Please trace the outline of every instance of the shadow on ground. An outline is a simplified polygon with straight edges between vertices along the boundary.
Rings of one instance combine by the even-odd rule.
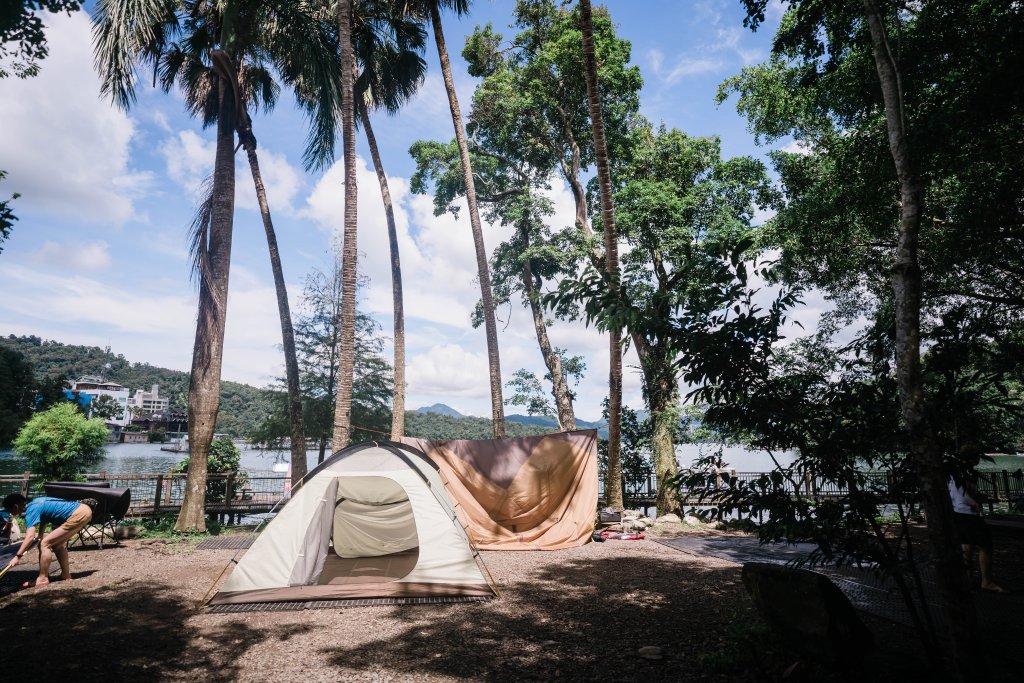
[[[325,651],[341,676],[356,671],[414,676],[433,674],[484,680],[713,680],[779,680],[785,668],[797,660],[766,632],[742,589],[737,567],[711,568],[697,563],[621,557],[596,560],[580,560],[540,570],[531,581],[520,581],[499,602],[431,609],[428,620],[420,610],[396,611],[395,617],[407,623],[405,630],[394,637],[357,646],[340,646]],[[637,650],[645,646],[661,647],[662,659],[642,659]],[[377,669],[375,653],[388,651],[388,670]],[[814,680],[829,680],[829,672],[813,671]]]
[[[249,648],[271,637],[287,639],[308,629],[300,624],[258,631],[237,620],[221,623],[199,635],[185,624],[195,613],[194,604],[175,595],[175,588],[162,583],[131,580],[90,589],[66,586],[19,593],[0,605],[0,637],[4,650],[3,680],[34,680],[44,673],[47,680],[98,681],[192,679],[217,682],[237,679],[238,658]]]

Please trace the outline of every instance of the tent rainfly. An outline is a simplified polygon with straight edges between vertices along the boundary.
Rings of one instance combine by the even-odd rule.
[[[352,445],[336,453],[313,470],[255,541],[209,604],[222,604],[388,598],[495,597],[495,592],[445,490],[436,466],[421,452],[411,446],[388,442],[371,442]]]

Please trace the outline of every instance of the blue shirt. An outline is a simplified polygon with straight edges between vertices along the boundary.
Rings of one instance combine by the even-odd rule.
[[[27,528],[38,526],[41,521],[56,526],[62,524],[76,511],[81,503],[53,497],[40,497],[34,499],[28,504],[24,514],[25,522]]]

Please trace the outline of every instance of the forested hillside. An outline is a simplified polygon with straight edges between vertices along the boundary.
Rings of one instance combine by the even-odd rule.
[[[407,435],[420,438],[435,439],[493,439],[491,419],[464,416],[460,417],[432,412],[406,411],[405,431]],[[527,425],[519,423],[507,422],[506,427],[507,437],[516,437],[549,433],[558,429],[539,425]]]
[[[133,389],[149,389],[152,384],[158,384],[161,397],[169,398],[172,407],[183,409],[187,407],[189,373],[130,361],[123,356],[97,347],[65,344],[36,337],[11,335],[0,338],[0,347],[11,349],[20,353],[30,362],[37,379],[50,378],[62,375],[72,380],[84,375],[96,375]],[[270,401],[266,391],[246,384],[226,381],[222,383],[222,396],[216,431],[244,437],[270,413]]]

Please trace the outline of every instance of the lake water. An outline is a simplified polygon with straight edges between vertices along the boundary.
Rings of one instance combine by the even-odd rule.
[[[163,451],[160,444],[108,444],[104,450],[105,454],[103,460],[87,469],[86,472],[155,473],[166,472],[185,458],[188,454]],[[241,445],[241,465],[243,469],[260,470],[269,470],[277,462],[290,462],[290,452],[263,450],[252,448],[247,445]],[[26,460],[9,451],[0,451],[0,474],[20,474],[30,469]],[[315,465],[319,452],[311,449],[307,454],[307,462]]]
[[[153,473],[166,472],[187,456],[183,453],[174,453],[161,450],[161,444],[111,444],[106,446],[104,459],[86,471],[93,472],[116,472]],[[723,447],[723,458],[728,468],[743,472],[762,472],[771,470],[775,467],[768,453],[738,447]],[[262,450],[243,445],[241,449],[241,464],[243,469],[268,470],[277,462],[289,462],[291,452]],[[681,467],[688,468],[697,458],[710,454],[716,447],[711,445],[687,444],[676,447],[677,459]],[[1024,456],[995,456],[996,463],[981,462],[979,470],[1014,471],[1024,467]],[[20,474],[29,469],[26,461],[9,451],[0,451],[0,474]],[[781,465],[785,466],[791,464],[795,456],[791,453],[781,453],[775,455]],[[311,467],[317,462],[318,450],[308,450],[307,462]]]

